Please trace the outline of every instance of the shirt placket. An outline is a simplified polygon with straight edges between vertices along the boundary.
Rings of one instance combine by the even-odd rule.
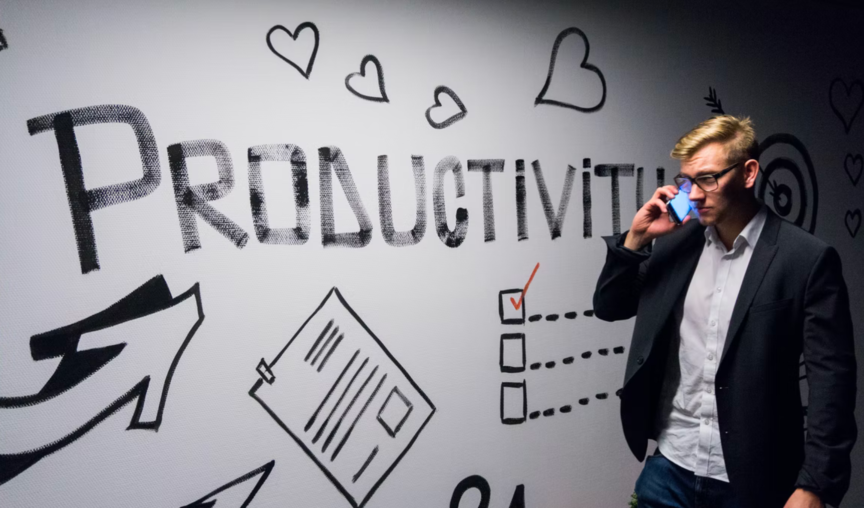
[[[705,346],[706,354],[703,365],[703,372],[700,417],[699,436],[697,448],[696,474],[704,476],[709,475],[711,448],[716,444],[712,442],[713,431],[716,424],[714,383],[719,357],[718,347],[720,342],[719,331],[719,316],[722,299],[731,266],[731,253],[724,255],[720,245],[715,243],[716,252],[715,259],[718,264],[710,303]]]

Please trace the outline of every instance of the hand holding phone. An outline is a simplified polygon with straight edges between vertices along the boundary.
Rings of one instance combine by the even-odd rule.
[[[679,188],[676,196],[667,202],[667,209],[670,219],[677,224],[682,224],[691,211],[692,207],[691,201],[689,199],[689,192],[684,191]]]
[[[672,232],[682,224],[686,223],[690,218],[688,214],[692,206],[689,199],[689,194],[682,191],[674,185],[667,185],[656,189],[653,196],[637,212],[633,220],[631,227],[624,241],[624,246],[629,249],[637,250],[654,239]],[[672,210],[677,209],[677,213]]]

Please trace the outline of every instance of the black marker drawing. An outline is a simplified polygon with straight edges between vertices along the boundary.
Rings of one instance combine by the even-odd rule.
[[[611,177],[611,192],[612,214],[613,234],[617,235],[621,233],[620,205],[620,192],[619,177],[630,177],[634,175],[634,164],[599,164],[594,167],[594,175],[600,177]]]
[[[572,311],[565,313],[565,315],[564,315],[566,319],[575,319],[577,316],[577,312],[575,311]]]
[[[260,377],[248,393],[304,451],[354,508],[363,507],[411,447],[435,412],[435,407],[403,368],[348,304],[337,288],[332,288],[317,308],[271,362],[262,360],[257,369]]]
[[[709,95],[703,98],[706,100],[706,105],[711,108],[711,112],[721,115],[725,115],[725,111],[723,110],[721,102],[717,95],[716,90],[709,86]]]
[[[830,83],[829,90],[829,102],[833,111],[843,124],[845,133],[848,135],[856,119],[864,104],[864,83],[860,80],[853,80],[848,86],[845,81],[840,78],[836,78]]]
[[[526,206],[525,170],[523,158],[516,160],[516,196],[517,218],[517,233],[518,241],[528,240],[528,236]]]
[[[467,114],[467,110],[464,104],[455,92],[448,87],[444,86],[438,86],[434,92],[434,96],[435,104],[426,109],[425,115],[428,122],[434,129],[443,129],[464,118]],[[434,121],[431,116],[431,111],[436,108],[442,106],[439,98],[442,93],[449,96],[461,111],[452,115],[443,121],[439,122]]]
[[[583,315],[587,317],[591,317],[594,315],[594,311],[591,309],[583,311]]]
[[[575,27],[571,27],[559,33],[553,45],[547,77],[543,87],[535,100],[535,106],[539,104],[545,104],[574,109],[578,111],[588,113],[597,111],[601,109],[605,103],[607,90],[605,78],[599,68],[592,64],[588,63],[590,48],[589,42],[587,37],[581,29]],[[561,44],[566,37],[575,34],[582,38],[585,46],[585,52],[580,67],[594,73],[599,77],[602,87],[602,96],[599,102],[591,106],[581,106],[569,103],[551,99],[545,97],[553,77],[558,52]]]
[[[248,234],[237,224],[208,203],[222,198],[233,190],[234,182],[233,168],[228,147],[218,140],[194,140],[170,145],[167,149],[184,250],[188,252],[201,248],[200,240],[195,215],[199,215],[206,222],[241,250],[248,241]],[[219,177],[217,182],[194,185],[190,184],[186,160],[191,157],[214,157]]]
[[[159,186],[161,178],[158,149],[149,123],[141,111],[131,106],[119,105],[99,105],[59,112],[32,118],[26,122],[30,136],[50,130],[54,131],[69,203],[82,273],[86,273],[100,269],[91,214],[98,209],[142,198],[150,194]],[[135,134],[143,171],[141,179],[90,189],[85,187],[81,158],[75,133],[75,127],[106,123],[124,123],[130,126]]]
[[[525,296],[521,296],[521,304],[519,309],[515,309],[510,301],[510,297],[515,298],[523,294],[523,288],[516,288],[500,291],[498,300],[499,304],[499,316],[502,324],[511,325],[520,325],[524,324],[527,304]]]
[[[500,394],[500,415],[501,423],[508,425],[520,424],[526,422],[527,412],[527,384],[524,380],[521,382],[502,382]]]
[[[811,233],[815,233],[819,197],[818,184],[814,167],[808,151],[801,141],[791,134],[772,134],[760,144],[759,149],[763,164],[767,159],[766,152],[775,147],[783,153],[795,152],[800,158],[806,168],[806,174],[794,159],[781,155],[763,165],[756,195],[782,217]],[[772,200],[765,200],[766,189]]]
[[[573,166],[568,165],[557,213],[555,211],[546,185],[541,166],[539,160],[534,160],[532,166],[537,182],[538,191],[540,196],[551,238],[553,240],[561,236],[565,217],[569,202],[576,170]]]
[[[543,316],[541,315],[543,314],[537,314],[529,317],[528,320],[530,322],[535,322],[541,320]]]
[[[644,194],[643,196],[644,188],[644,168],[639,166],[636,170],[636,210],[640,210],[644,202]]]
[[[308,240],[311,227],[306,157],[302,149],[295,145],[285,144],[252,146],[248,151],[250,199],[255,231],[259,242],[269,244],[302,245]],[[291,161],[293,191],[296,214],[296,227],[272,229],[269,225],[261,167],[261,163],[269,161]]]
[[[505,160],[501,159],[489,159],[473,160],[469,159],[467,172],[482,172],[483,178],[483,199],[484,221],[484,242],[495,241],[494,203],[491,182],[491,173],[503,173]]]
[[[473,487],[479,491],[481,498],[477,508],[488,508],[490,503],[491,491],[489,484],[482,476],[476,475],[472,475],[460,481],[454,489],[451,498],[449,508],[460,508],[460,502],[464,494]]]
[[[450,230],[447,221],[446,206],[444,194],[444,176],[452,170],[457,199],[463,197],[465,193],[465,183],[460,161],[452,156],[447,156],[438,163],[435,170],[433,185],[433,208],[437,233],[441,241],[448,247],[455,248],[462,244],[467,234],[469,216],[467,209],[460,207],[456,209],[456,223],[454,229]]]
[[[501,372],[510,373],[524,372],[526,363],[526,342],[524,333],[506,333],[501,335],[500,342],[500,348],[499,365]]]
[[[8,43],[2,29],[0,29],[0,51],[4,50],[8,48]]]
[[[251,490],[239,506],[239,508],[247,508],[269,476],[275,463],[275,459],[218,488],[192,503],[184,506],[181,508],[212,508],[216,506],[220,508],[234,508],[220,503],[219,494],[227,490],[240,486],[242,486],[237,489],[248,488],[250,484],[245,484],[250,480],[257,479],[252,486]],[[239,494],[241,495],[246,492],[245,490]]]
[[[856,236],[861,225],[862,215],[860,208],[853,211],[847,211],[845,215],[845,224],[848,231],[853,238]]]
[[[546,321],[550,321],[553,322],[558,320],[559,316],[558,314],[550,314],[545,317]]]
[[[412,156],[412,169],[414,177],[416,207],[414,227],[409,231],[396,232],[393,224],[392,205],[390,187],[387,155],[380,155],[378,159],[378,180],[379,202],[379,213],[383,237],[388,245],[399,247],[415,245],[421,241],[425,234],[426,228],[426,181],[424,160],[422,156]]]
[[[295,68],[302,76],[308,80],[317,54],[320,38],[319,32],[316,25],[311,22],[304,22],[297,26],[293,33],[281,25],[274,25],[267,33],[266,39],[268,47],[275,55]],[[312,52],[306,65],[305,70],[279,52],[274,46],[271,39],[274,32],[282,31],[288,34],[295,42],[301,31],[307,28],[311,30],[314,36],[314,46]]]
[[[71,444],[132,401],[137,401],[127,430],[158,430],[162,423],[171,382],[182,355],[204,319],[198,283],[177,297],[173,297],[162,275],[150,280],[106,309],[75,323],[31,337],[30,350],[34,361],[61,358],[51,377],[39,391],[31,395],[0,398],[0,411],[4,425],[4,439],[0,441],[0,485],[10,480],[43,458]],[[104,385],[117,386],[117,392],[98,388]]]
[[[375,102],[389,102],[386,92],[382,66],[376,56],[370,54],[365,56],[360,63],[360,71],[352,73],[346,76],[345,81],[346,88],[354,95],[362,99]],[[369,63],[373,64],[376,71],[379,95],[375,96],[365,95],[357,91],[351,84],[351,80],[358,76],[362,77],[366,77],[366,69]]]
[[[319,171],[322,242],[324,247],[338,246],[359,248],[367,246],[371,240],[372,224],[366,212],[347,163],[340,149],[334,146],[319,148]],[[356,232],[336,233],[334,212],[331,168],[336,175],[360,229]]]
[[[657,188],[665,186],[665,168],[659,166],[656,170],[656,176]]]
[[[852,182],[853,186],[856,186],[860,179],[864,170],[864,159],[861,154],[847,154],[844,161],[844,169]]]
[[[583,171],[582,175],[583,193],[583,238],[592,238],[592,215],[591,208],[592,210],[591,189],[591,175],[590,171]]]

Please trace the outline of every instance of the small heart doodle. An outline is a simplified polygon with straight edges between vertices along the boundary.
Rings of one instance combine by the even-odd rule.
[[[840,119],[844,126],[845,134],[849,133],[854,122],[864,103],[864,83],[859,80],[853,80],[852,83],[847,85],[841,78],[836,78],[830,83],[829,96],[830,105],[835,115]]]
[[[587,113],[597,111],[602,108],[605,103],[607,91],[605,77],[598,67],[587,62],[589,56],[590,48],[588,39],[584,32],[578,28],[571,27],[559,33],[553,45],[547,78],[543,87],[535,100],[535,106],[539,104],[545,104],[568,108]],[[575,34],[582,38],[585,46],[585,52],[579,67],[597,74],[601,82],[602,88],[602,96],[599,102],[592,106],[581,106],[561,101],[545,98],[546,94],[552,80],[555,66],[560,45],[566,37]]]
[[[345,79],[345,86],[351,93],[362,99],[377,102],[389,102],[386,92],[383,71],[382,67],[378,59],[373,55],[367,55],[362,60],[360,64],[360,71],[349,74]],[[376,70],[378,83],[379,95],[375,96],[366,95],[357,91],[351,84],[351,80],[357,76],[366,77],[366,68],[369,63],[373,64]]]
[[[856,186],[862,175],[862,171],[864,171],[864,159],[861,154],[851,155],[853,154],[847,154],[844,161],[844,169],[852,182],[853,186]]]
[[[446,86],[439,86],[435,89],[434,94],[435,104],[427,109],[425,113],[426,119],[433,128],[442,129],[464,118],[467,113],[467,109],[456,93]],[[442,106],[439,97],[441,93],[448,95],[456,104],[461,111],[451,116],[442,122],[435,122],[431,117],[431,113],[432,109]]]
[[[860,209],[856,209],[853,211],[847,211],[845,217],[845,225],[850,235],[854,238],[857,234],[861,225],[862,214]]]
[[[293,33],[282,25],[274,25],[267,33],[266,40],[269,48],[274,54],[295,68],[304,78],[308,79],[315,61],[319,45],[320,37],[319,31],[314,23],[310,22],[304,22],[297,26]],[[314,46],[310,57],[306,65],[305,70],[299,66],[293,61],[281,54],[274,46],[272,40],[273,33],[277,31],[282,31],[286,33],[295,41],[302,30],[309,28],[313,32],[314,38]]]

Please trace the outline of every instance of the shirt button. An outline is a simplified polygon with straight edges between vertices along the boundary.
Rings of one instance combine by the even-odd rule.
[[[714,320],[713,319],[710,323],[711,326],[715,326],[716,325],[716,321]]]
[[[713,391],[711,387],[708,387],[707,389],[707,393],[710,394],[712,394]]]
[[[704,421],[705,425],[709,425],[711,424],[711,420],[710,418],[706,418]]]
[[[709,353],[707,357],[709,361],[714,359],[714,355],[711,353]]]
[[[716,288],[716,292],[719,293],[721,292],[721,288]]]

